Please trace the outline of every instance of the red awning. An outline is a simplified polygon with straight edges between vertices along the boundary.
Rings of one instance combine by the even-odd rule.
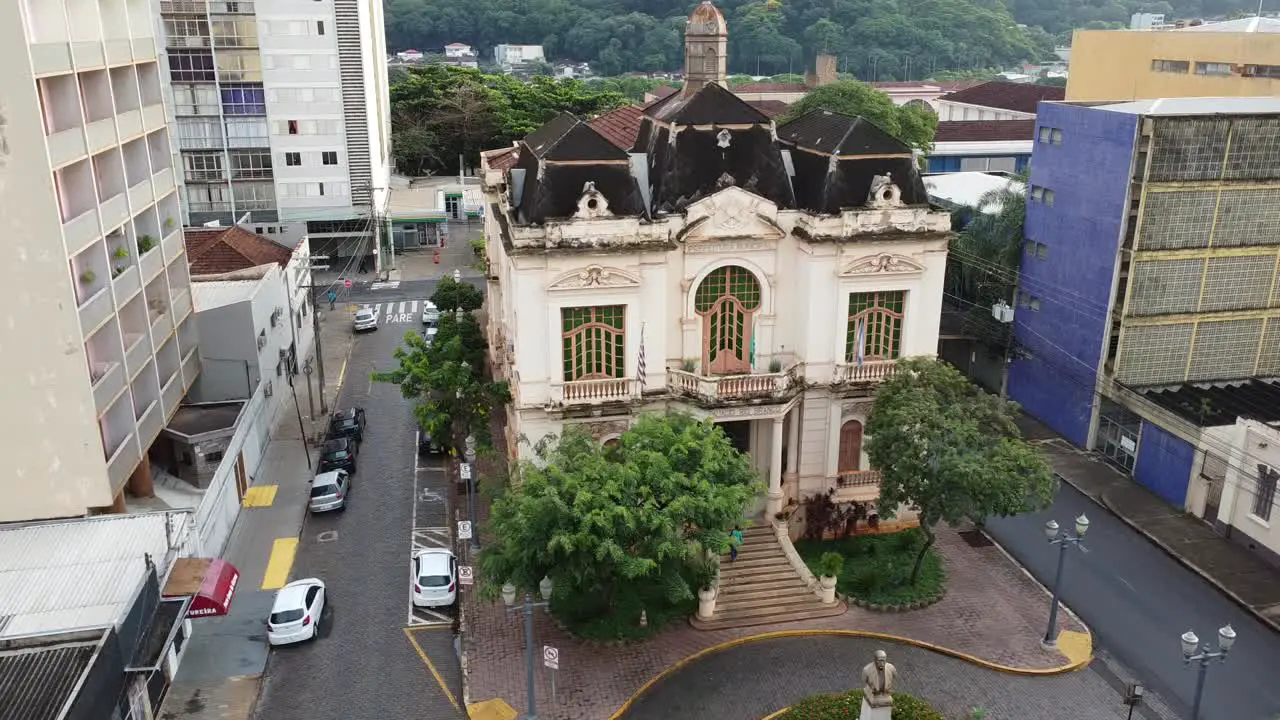
[[[183,558],[176,561],[162,594],[167,597],[191,596],[192,600],[188,612],[188,617],[225,616],[230,607],[239,576],[238,570],[232,564],[220,559]]]

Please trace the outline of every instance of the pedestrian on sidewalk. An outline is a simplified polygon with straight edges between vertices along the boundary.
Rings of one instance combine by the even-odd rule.
[[[327,296],[330,306],[331,311],[335,309],[335,303],[337,295],[336,290],[330,289],[327,294]]]
[[[730,532],[731,538],[731,543],[730,550],[731,562],[735,561],[738,554],[738,546],[744,542],[744,537],[740,526],[735,525],[734,529]]]

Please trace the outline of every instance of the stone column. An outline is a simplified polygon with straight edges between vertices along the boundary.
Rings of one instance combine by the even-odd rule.
[[[144,498],[154,497],[154,486],[149,459],[145,454],[142,460],[132,473],[128,481],[129,493],[135,497]]]
[[[788,428],[787,457],[786,469],[783,478],[784,497],[788,499],[799,500],[798,476],[798,467],[800,452],[800,436],[801,408],[798,404],[788,415]]]
[[[770,452],[770,468],[768,484],[767,520],[772,521],[774,515],[782,509],[783,504],[782,481],[782,457],[784,430],[784,417],[773,418]]]

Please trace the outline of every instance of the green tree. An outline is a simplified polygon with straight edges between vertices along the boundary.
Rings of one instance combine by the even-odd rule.
[[[470,283],[459,281],[455,281],[453,277],[446,275],[441,278],[429,300],[443,313],[448,313],[460,309],[468,313],[474,312],[482,306],[484,299],[484,293]]]
[[[551,610],[580,633],[596,636],[614,634],[635,627],[643,609],[653,628],[688,608],[699,586],[707,581],[704,551],[723,552],[728,548],[728,533],[761,488],[748,458],[736,450],[719,426],[684,414],[644,415],[620,437],[617,448],[607,450],[580,428],[567,425],[564,434],[549,447],[539,447],[537,460],[519,465],[519,482],[494,501],[489,528],[495,540],[481,552],[480,565],[490,591],[507,581],[531,591],[545,575],[556,583]]]
[[[1023,249],[1028,174],[1024,171],[1003,186],[984,193],[974,207],[962,208],[954,213],[962,225],[962,229],[952,236],[946,274],[946,292],[966,305],[965,330],[990,347],[1003,351],[1011,339],[1009,327],[992,317],[990,307],[999,301],[1012,302]]]
[[[800,100],[792,104],[779,123],[783,123],[815,110],[825,110],[864,117],[895,137],[915,148],[927,151],[932,147],[937,125],[937,117],[932,112],[915,105],[897,106],[886,94],[865,83],[854,81],[841,81],[813,89]]]
[[[466,435],[474,431],[478,439],[488,438],[488,420],[493,409],[509,401],[510,395],[506,383],[488,381],[483,376],[486,345],[483,332],[472,314],[441,313],[435,340],[429,344],[422,335],[415,332],[405,333],[404,344],[393,353],[398,366],[394,371],[373,374],[375,380],[397,384],[405,398],[415,402],[414,413],[420,427],[441,446],[450,449],[460,448]]]
[[[866,426],[867,451],[871,465],[881,469],[880,507],[887,510],[906,505],[916,510],[926,539],[917,556],[909,582],[916,583],[923,559],[936,540],[935,527],[940,520],[952,526],[967,520],[980,524],[992,516],[1007,516],[1047,507],[1056,492],[1057,482],[1041,450],[1023,441],[1014,421],[1017,405],[981,391],[950,365],[934,358],[915,358],[899,361],[897,372],[880,386]]]

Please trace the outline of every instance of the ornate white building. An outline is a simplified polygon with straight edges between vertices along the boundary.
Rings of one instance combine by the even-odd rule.
[[[720,77],[647,106],[635,149],[624,153],[574,117],[563,114],[513,147],[483,154],[488,274],[489,339],[495,372],[509,380],[514,398],[508,409],[509,447],[527,457],[535,443],[570,423],[585,423],[603,443],[619,435],[641,412],[678,409],[715,419],[768,480],[770,510],[834,486],[847,499],[874,499],[879,475],[866,464],[862,431],[875,389],[903,357],[936,353],[950,215],[929,206],[910,148],[863,119],[818,111],[780,126],[723,88]],[[690,33],[707,45],[708,7],[725,24],[713,6],[704,2],[691,17]],[[722,74],[723,62],[686,53]]]

